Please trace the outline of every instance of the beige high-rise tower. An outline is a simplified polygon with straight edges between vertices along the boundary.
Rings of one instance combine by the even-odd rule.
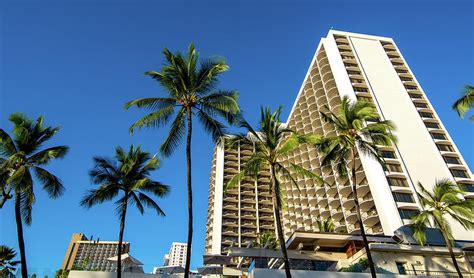
[[[437,180],[447,178],[465,186],[469,193],[468,198],[474,198],[474,183],[472,173],[392,38],[351,33],[331,30],[325,38],[321,39],[287,121],[287,126],[299,133],[313,133],[326,136],[336,135],[335,128],[321,119],[320,112],[327,108],[337,114],[343,97],[347,96],[352,101],[361,100],[374,102],[380,117],[372,120],[392,120],[397,128],[394,133],[398,139],[396,146],[381,147],[381,152],[389,170],[385,172],[376,160],[363,154],[356,156],[358,196],[362,212],[362,217],[368,234],[393,235],[397,229],[410,223],[411,216],[421,209],[416,193],[416,186],[419,182],[430,190]],[[269,182],[269,173],[261,173],[255,185],[250,181],[242,185],[234,192],[229,191],[224,195],[223,186],[232,175],[238,173],[247,156],[253,151],[250,145],[237,150],[226,150],[222,143],[216,146],[211,177],[206,245],[206,254],[223,254],[228,246],[243,246],[258,234],[265,223],[274,231],[270,194],[258,189]],[[298,180],[300,190],[286,183],[285,202],[287,208],[282,213],[286,238],[296,231],[318,231],[317,220],[333,219],[336,233],[360,234],[350,181],[338,176],[334,166],[321,168],[321,158],[313,147],[304,146],[287,157],[287,161],[300,165],[323,177],[327,185],[319,186],[311,179]],[[450,222],[456,240],[474,240],[474,235],[453,221]],[[243,213],[253,214],[252,227],[243,235]],[[244,199],[247,193],[242,192],[248,192],[253,211],[244,212]],[[260,205],[269,211],[268,220],[260,218]]]

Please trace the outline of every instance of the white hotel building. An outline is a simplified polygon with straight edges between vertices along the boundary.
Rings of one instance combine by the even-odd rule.
[[[429,191],[438,179],[447,178],[465,186],[466,190],[470,192],[467,198],[474,198],[474,182],[472,173],[392,38],[351,33],[331,30],[326,37],[321,39],[287,121],[288,127],[300,133],[312,133],[329,136],[336,134],[331,125],[321,120],[320,111],[327,107],[333,112],[338,113],[342,97],[347,96],[353,101],[362,100],[373,102],[378,110],[380,119],[393,121],[397,127],[394,134],[398,139],[396,145],[381,148],[389,171],[384,171],[377,161],[361,154],[356,158],[358,190],[363,219],[368,235],[393,236],[396,230],[410,222],[409,218],[421,208],[415,192],[417,183],[422,183]],[[246,146],[227,151],[222,142],[216,146],[211,177],[206,244],[206,254],[225,254],[229,247],[245,247],[262,230],[261,223],[262,208],[266,211],[272,205],[261,200],[267,200],[267,173],[262,173],[256,181],[245,181],[232,192],[224,194],[224,185],[231,176],[239,171],[252,146]],[[295,232],[318,232],[317,221],[331,218],[335,225],[335,233],[356,235],[360,233],[349,180],[337,176],[334,167],[321,168],[320,157],[314,148],[304,146],[287,157],[288,161],[298,164],[322,176],[328,185],[319,187],[310,179],[300,179],[300,191],[290,184],[286,184],[285,204],[287,208],[282,213],[286,238],[290,238]],[[474,233],[467,231],[454,221],[450,221],[455,240],[474,241]],[[265,219],[265,229],[274,229],[274,225]],[[249,223],[249,227],[244,227],[243,223]]]

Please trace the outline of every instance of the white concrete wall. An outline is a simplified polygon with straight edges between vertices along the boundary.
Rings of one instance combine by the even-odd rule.
[[[222,230],[222,211],[224,187],[223,183],[224,177],[224,142],[219,142],[216,148],[216,162],[214,192],[214,210],[212,232],[212,246],[211,250],[212,254],[221,254]]]
[[[394,133],[398,138],[397,146],[411,178],[415,184],[421,182],[426,188],[430,190],[437,179],[448,178],[452,178],[451,174],[424,124],[396,72],[379,41],[360,38],[351,38],[355,50],[360,60],[362,69],[368,78],[368,82],[379,105],[385,118],[393,121],[398,129]],[[455,239],[474,240],[474,233],[469,232],[456,223],[450,220]]]

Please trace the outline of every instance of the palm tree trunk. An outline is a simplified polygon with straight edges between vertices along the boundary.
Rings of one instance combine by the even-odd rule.
[[[355,152],[355,148],[352,148],[352,162],[353,160],[351,172],[352,172],[352,186],[353,196],[357,213],[359,228],[360,229],[364,244],[364,247],[366,251],[368,262],[372,278],[375,278],[376,276],[375,266],[372,258],[371,253],[367,239],[367,238],[361,215],[360,207],[358,199],[357,187],[356,170]]]
[[[461,278],[463,277],[458,264],[455,257],[452,247],[452,243],[451,242],[444,231],[441,230],[441,232],[447,245],[451,258],[453,262],[453,264],[457,272],[459,277]]]
[[[187,248],[186,253],[185,274],[185,278],[189,278],[191,255],[192,242],[193,230],[193,220],[192,197],[192,191],[191,168],[191,148],[192,126],[192,111],[188,107],[187,116],[187,125],[188,129],[187,138],[186,150],[187,170],[187,180],[188,202],[188,229]]]
[[[279,242],[283,257],[286,277],[291,278],[291,274],[289,261],[283,233],[280,215],[280,211],[281,205],[280,199],[278,195],[276,185],[277,185],[274,165],[271,165],[272,190],[274,210],[275,217],[277,228]]]
[[[23,278],[28,278],[27,264],[26,260],[25,243],[24,245],[23,228],[22,224],[21,211],[20,194],[16,189],[15,191],[15,214],[17,227],[18,241],[19,248],[20,252],[21,272]]]
[[[118,247],[117,264],[117,278],[121,278],[122,268],[121,256],[122,254],[122,246],[124,229],[127,209],[127,195],[125,195],[125,198],[123,206],[123,210],[121,214],[120,221],[119,241]]]

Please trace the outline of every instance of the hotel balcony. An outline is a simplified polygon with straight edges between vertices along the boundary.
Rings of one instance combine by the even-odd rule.
[[[364,198],[359,199],[359,203],[360,205],[361,211],[367,211],[374,207],[374,201],[372,196],[369,192],[368,194],[363,197]]]

